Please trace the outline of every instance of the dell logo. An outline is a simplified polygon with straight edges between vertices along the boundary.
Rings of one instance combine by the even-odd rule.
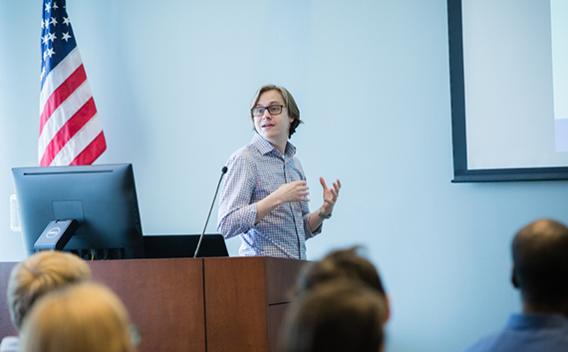
[[[51,229],[46,233],[45,238],[49,239],[54,238],[55,238],[60,234],[61,230],[59,227],[55,227]]]

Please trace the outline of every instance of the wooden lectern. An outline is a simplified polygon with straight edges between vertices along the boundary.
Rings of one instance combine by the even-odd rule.
[[[141,335],[141,343],[137,351],[193,351],[206,352],[229,351],[234,352],[275,351],[279,327],[290,298],[289,294],[299,271],[306,262],[286,259],[265,257],[236,257],[232,258],[164,259],[145,259],[94,261],[89,263],[95,280],[106,284],[122,299]],[[10,322],[5,295],[8,277],[11,269],[17,263],[0,262],[0,337],[16,334]]]
[[[237,258],[208,258],[204,259],[206,323],[206,337],[207,351],[275,351],[278,331],[286,308],[290,301],[290,291],[294,284],[299,271],[306,262],[285,259],[262,257],[241,257]]]

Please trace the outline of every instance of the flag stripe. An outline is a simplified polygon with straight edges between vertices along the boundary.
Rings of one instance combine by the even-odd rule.
[[[51,165],[69,165],[77,156],[81,152],[99,135],[102,129],[98,115],[95,115],[63,148],[52,161]]]
[[[106,149],[106,143],[101,123],[87,78],[66,8],[65,0],[43,0],[41,44],[41,84],[39,114],[38,160],[41,166],[50,166],[76,164],[89,164],[96,160]]]
[[[93,163],[106,149],[106,141],[102,130],[95,138],[71,163],[71,165],[88,165]]]
[[[44,110],[45,103],[53,91],[56,90],[59,85],[64,82],[69,75],[82,65],[81,57],[78,48],[76,48],[68,54],[60,63],[49,72],[41,88],[40,97],[40,112]]]
[[[96,113],[96,109],[93,98],[91,98],[74,114],[56,134],[48,145],[44,154],[41,160],[41,165],[50,165],[52,161],[55,157],[71,139]]]
[[[88,100],[92,98],[92,93],[86,80],[69,98],[62,103],[47,121],[40,135],[38,142],[38,155],[42,156],[43,155],[48,144],[56,134],[65,124]]]
[[[40,115],[40,135],[46,122],[51,116],[56,109],[60,106],[62,102],[66,100],[82,83],[86,81],[86,73],[82,64],[53,92],[45,105],[43,112]]]

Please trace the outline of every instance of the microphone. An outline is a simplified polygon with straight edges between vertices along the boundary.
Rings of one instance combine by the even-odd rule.
[[[227,172],[228,170],[227,166],[223,166],[221,170],[221,175],[218,182],[214,195],[205,223],[203,230],[200,236],[194,253],[193,258],[196,258],[198,253],[205,233],[210,217],[213,208],[217,197],[219,188],[222,180],[224,176]]]

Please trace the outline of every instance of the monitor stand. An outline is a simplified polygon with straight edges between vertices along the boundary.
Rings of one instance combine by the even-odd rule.
[[[76,229],[78,224],[77,220],[71,219],[65,220],[54,220],[49,223],[34,244],[34,251],[51,250],[63,250],[64,246],[68,243]]]

